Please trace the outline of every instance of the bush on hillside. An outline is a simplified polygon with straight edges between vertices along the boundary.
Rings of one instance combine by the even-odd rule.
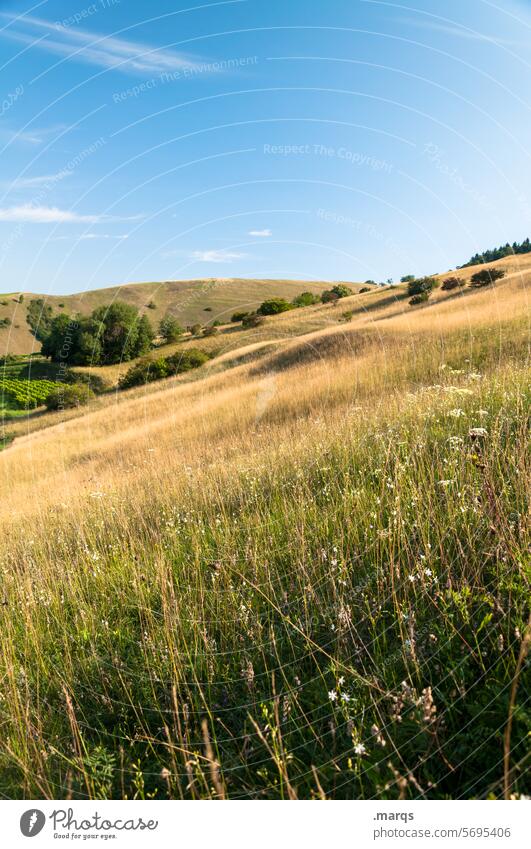
[[[237,311],[232,315],[231,320],[232,323],[238,323],[243,321],[250,313],[247,311]]]
[[[192,336],[198,336],[202,333],[202,329],[203,329],[202,325],[198,323],[196,323],[189,327],[189,332],[190,332]]]
[[[78,383],[72,384],[65,384],[52,391],[45,399],[45,405],[49,411],[55,411],[63,409],[70,409],[86,405],[94,395],[90,388],[86,385]]]
[[[210,360],[214,356],[200,349],[195,349],[191,348],[186,350],[180,351],[166,358],[169,376],[181,374],[200,367]]]
[[[7,327],[11,325],[11,319],[7,317],[6,318],[0,319],[0,327]]]
[[[263,302],[258,309],[258,313],[263,316],[270,315],[276,315],[290,310],[294,308],[293,304],[289,303],[286,299],[278,297],[274,297]]]
[[[206,352],[196,349],[181,350],[168,357],[160,357],[156,359],[144,358],[129,369],[119,382],[119,389],[126,389],[142,385],[186,372],[200,367],[211,358]]]
[[[432,291],[425,291],[413,296],[409,301],[410,306],[414,306],[419,305],[428,301]]]
[[[203,337],[210,337],[218,334],[219,332],[218,326],[212,325],[207,325],[203,330]]]
[[[404,276],[400,278],[400,282],[403,283],[409,283],[415,280],[415,275],[410,274]]]
[[[321,296],[321,302],[324,304],[337,302],[340,298],[340,296],[331,290],[325,290]]]
[[[304,307],[314,305],[320,302],[320,297],[310,292],[303,292],[295,298],[292,302],[295,307]]]
[[[496,268],[482,270],[472,275],[471,279],[470,286],[477,288],[489,285],[505,277],[506,273],[504,270]]]
[[[438,285],[438,281],[435,278],[426,276],[421,278],[412,280],[408,284],[408,295],[412,297],[426,293],[430,293]]]
[[[337,284],[333,286],[331,291],[335,294],[340,298],[347,297],[354,294],[352,288],[345,284]]]
[[[152,300],[151,300],[146,304],[147,308],[154,310],[156,309],[156,303]]]
[[[94,394],[98,395],[108,391],[111,387],[111,383],[100,375],[89,372],[77,372],[68,369],[62,373],[64,382],[71,385],[74,384],[82,384],[88,387]]]
[[[119,379],[119,388],[125,389],[141,385],[167,377],[169,373],[166,358],[161,357],[157,359],[143,358],[128,370],[126,374]]]
[[[358,294],[363,294],[372,291],[371,287],[365,286],[359,290]]]
[[[456,276],[452,276],[445,279],[442,284],[441,288],[445,291],[451,291],[464,286],[466,281]]]
[[[243,328],[248,329],[259,327],[265,323],[265,319],[263,316],[256,313],[250,313],[242,319],[242,324]]]

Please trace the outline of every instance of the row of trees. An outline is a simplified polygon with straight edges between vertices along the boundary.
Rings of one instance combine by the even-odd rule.
[[[409,304],[413,306],[427,302],[432,293],[433,289],[441,286],[442,290],[449,291],[464,287],[467,281],[466,278],[462,278],[455,276],[445,278],[441,285],[438,279],[434,277],[412,278],[408,284],[408,294],[410,298]],[[469,286],[476,288],[481,288],[485,286],[490,285],[505,277],[506,271],[496,268],[489,268],[477,272],[470,277]]]
[[[110,305],[97,308],[87,317],[71,316],[63,312],[53,316],[51,308],[40,299],[36,299],[28,304],[28,321],[36,337],[42,344],[41,353],[55,362],[62,362],[72,365],[108,365],[133,359],[149,351],[155,334],[145,314],[141,316],[136,308],[125,303],[118,301]]]
[[[353,294],[353,290],[345,284],[336,284],[329,290],[324,291],[320,296],[309,292],[303,292],[291,301],[281,297],[273,297],[263,302],[259,307],[256,312],[249,312],[239,311],[233,314],[231,320],[234,324],[240,322],[249,326],[257,326],[253,321],[253,317],[258,316],[262,317],[275,315],[295,309],[309,306],[321,303],[330,303]]]
[[[466,263],[461,267],[463,268],[474,265],[488,263],[513,255],[531,253],[531,243],[528,237],[521,243],[514,242],[511,246],[508,242],[502,246],[476,254]]]

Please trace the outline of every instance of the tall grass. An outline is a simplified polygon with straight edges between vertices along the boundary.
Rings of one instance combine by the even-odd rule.
[[[526,742],[530,731],[528,650],[529,578],[527,511],[529,398],[522,324],[501,335],[478,329],[465,346],[462,337],[379,335],[365,339],[342,331],[335,340],[301,342],[312,358],[293,350],[194,384],[131,393],[128,400],[52,430],[16,441],[2,458],[19,519],[4,518],[2,546],[0,792],[12,798],[472,798],[514,796],[530,791]]]

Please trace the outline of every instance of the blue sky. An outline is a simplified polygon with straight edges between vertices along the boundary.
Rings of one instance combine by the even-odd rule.
[[[0,255],[1,291],[68,293],[131,281],[221,277],[285,277],[303,279],[379,280],[446,270],[464,261],[477,250],[531,235],[531,102],[531,3],[497,0],[412,0],[404,3],[351,0],[238,0],[227,2],[111,0],[46,0],[32,3],[0,2]]]

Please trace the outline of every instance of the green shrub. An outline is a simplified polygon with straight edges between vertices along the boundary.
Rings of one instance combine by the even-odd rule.
[[[449,291],[454,290],[465,285],[465,280],[460,278],[456,276],[452,276],[445,279],[442,284],[441,289],[445,291]]]
[[[65,384],[58,387],[49,394],[45,400],[45,405],[49,411],[74,408],[81,406],[86,405],[94,395],[94,394],[87,385],[76,383],[74,384]]]
[[[504,278],[506,274],[504,270],[496,268],[484,269],[472,275],[471,279],[470,286],[477,288],[492,284],[498,280]]]
[[[430,293],[437,284],[435,278],[426,276],[421,278],[415,279],[408,283],[408,294],[410,297],[420,295],[424,293]]]
[[[6,318],[0,319],[0,327],[7,327],[11,325],[11,319],[7,317]]]
[[[196,323],[189,327],[189,332],[194,336],[199,336],[202,332],[202,325],[198,323]]]
[[[199,349],[189,349],[177,352],[166,359],[169,375],[177,375],[198,368],[203,365],[211,359],[211,355],[204,351]]]
[[[420,305],[421,304],[427,302],[431,294],[431,291],[425,291],[413,296],[409,301],[409,304],[412,306]]]
[[[154,310],[158,307],[156,307],[156,303],[152,300],[150,300],[146,305],[148,309]]]
[[[293,304],[289,303],[286,299],[278,297],[274,297],[263,302],[258,309],[258,313],[263,316],[272,315],[276,315],[294,308]]]
[[[263,316],[256,313],[249,313],[242,321],[242,325],[245,329],[249,329],[259,327],[265,323],[265,319]]]
[[[292,302],[295,307],[304,307],[314,305],[320,302],[320,297],[310,292],[303,292],[295,298]]]
[[[364,286],[359,290],[358,294],[363,294],[372,291],[371,287]]]
[[[147,384],[168,377],[174,376],[191,370],[200,367],[210,359],[209,354],[198,349],[190,349],[180,351],[168,357],[161,357],[157,359],[144,358],[134,365],[128,371],[119,381],[119,389],[126,389]]]
[[[410,274],[404,276],[400,278],[400,282],[403,283],[408,283],[412,282],[416,279],[414,275]]]
[[[351,321],[354,315],[354,310],[351,310],[343,312],[341,317],[342,321],[347,322]]]
[[[206,326],[203,330],[203,337],[208,337],[216,335],[219,333],[218,327],[214,325],[208,325],[210,326]]]
[[[120,378],[119,385],[120,389],[125,389],[149,383],[169,376],[169,370],[166,358],[161,357],[157,359],[143,358],[128,370],[125,375]]]
[[[340,296],[335,293],[331,290],[325,290],[321,296],[321,302],[324,304],[337,302],[339,300]]]
[[[247,311],[238,311],[233,314],[231,318],[231,322],[234,323],[238,323],[243,321],[250,313]]]
[[[100,375],[88,372],[78,372],[67,370],[64,373],[63,380],[68,384],[82,384],[88,387],[96,395],[101,394],[107,391],[111,388],[111,383]]]

